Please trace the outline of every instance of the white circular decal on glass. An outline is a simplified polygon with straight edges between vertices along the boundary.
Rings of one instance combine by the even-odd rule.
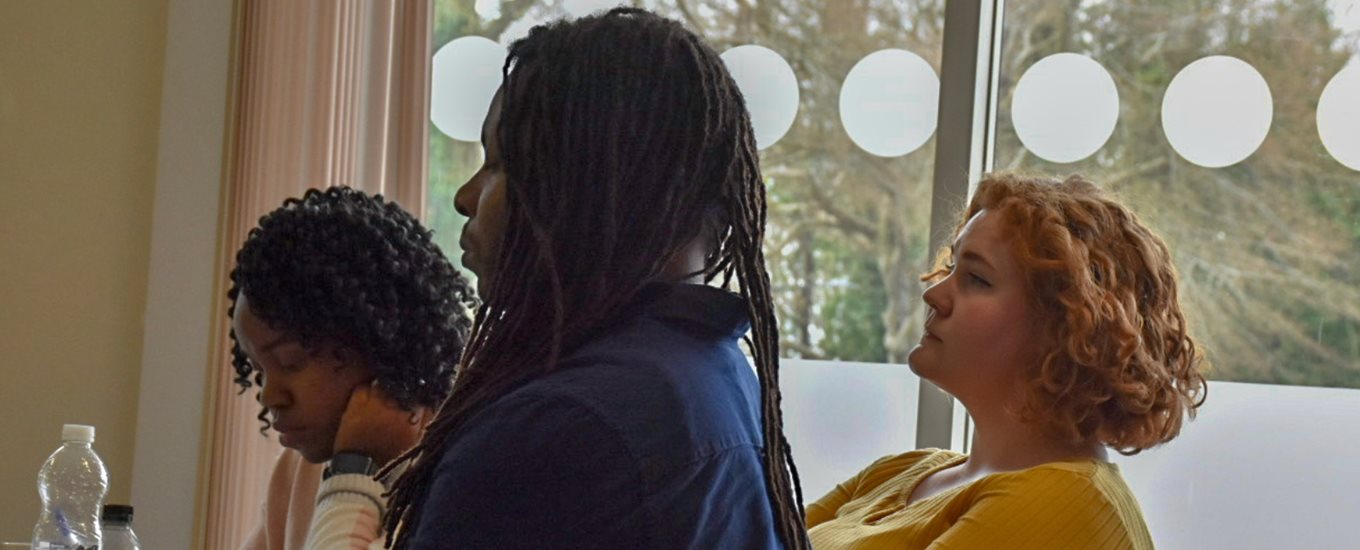
[[[1119,95],[1113,79],[1105,68],[1091,58],[1076,53],[1060,53],[1045,57],[1026,70],[1016,85],[1012,98],[1011,113],[1016,134],[1026,148],[1040,158],[1057,163],[1076,162],[1093,154],[1102,147],[1113,133],[1119,116]]]
[[[933,68],[917,54],[899,49],[885,49],[873,53],[860,60],[847,74],[840,93],[839,108],[842,125],[853,142],[868,153],[883,157],[901,156],[918,149],[932,136],[937,126],[939,80]]]
[[[795,74],[784,58],[774,51],[759,45],[743,45],[726,50],[721,57],[743,95],[749,111],[758,149],[763,149],[772,145],[785,135],[792,125],[798,112],[799,88]]]
[[[1242,60],[1227,56],[1211,56],[1197,60],[1180,71],[1172,80],[1166,92],[1162,107],[1162,121],[1164,132],[1173,149],[1190,163],[1211,168],[1228,166],[1248,158],[1263,142],[1271,125],[1273,114],[1273,100],[1268,85],[1258,71]]]
[[[1342,164],[1351,169],[1360,171],[1360,64],[1352,64],[1339,72],[1325,87],[1319,100],[1316,117],[1319,135],[1324,146],[1329,153]]]
[[[455,140],[479,143],[482,124],[488,112],[491,101],[501,82],[501,70],[507,54],[506,49],[495,41],[480,36],[466,36],[451,41],[439,49],[433,57],[431,91],[431,120],[437,129]]]

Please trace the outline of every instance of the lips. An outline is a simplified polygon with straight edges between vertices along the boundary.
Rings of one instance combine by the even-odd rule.
[[[280,421],[275,414],[271,414],[270,417],[272,429],[281,433],[290,432],[295,432],[303,430],[306,426],[298,424],[293,424],[288,422]]]
[[[294,447],[300,433],[304,432],[304,428],[297,426],[290,426],[286,425],[282,426],[276,425],[272,428],[279,434],[279,441],[282,446],[287,447]]]
[[[467,239],[466,232],[459,238],[459,244],[460,248],[463,252],[460,257],[460,263],[466,268],[475,272],[477,272],[473,265],[474,259],[469,241]]]
[[[927,313],[927,317],[923,327],[922,341],[929,339],[933,339],[937,341],[942,341],[933,330],[937,311],[932,306]]]

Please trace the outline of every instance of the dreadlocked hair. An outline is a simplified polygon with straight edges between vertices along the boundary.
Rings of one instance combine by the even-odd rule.
[[[802,491],[782,425],[778,379],[777,326],[762,249],[766,216],[765,194],[750,119],[741,94],[717,53],[681,24],[640,9],[620,7],[603,14],[538,26],[510,46],[503,70],[501,115],[497,125],[506,178],[508,222],[491,284],[479,310],[451,392],[418,445],[388,466],[409,463],[392,490],[384,524],[389,547],[406,548],[442,455],[475,414],[515,388],[554,370],[560,357],[584,343],[602,325],[619,315],[645,285],[659,280],[664,267],[688,243],[707,234],[714,244],[702,273],[707,283],[719,278],[724,289],[735,279],[751,320],[750,348],[760,382],[765,481],[777,528],[786,548],[809,548],[803,521]]]

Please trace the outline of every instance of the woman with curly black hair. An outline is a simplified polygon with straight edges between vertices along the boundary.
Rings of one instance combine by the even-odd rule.
[[[306,532],[313,502],[332,493],[346,493],[345,484],[379,484],[369,475],[416,443],[430,411],[442,402],[451,389],[453,372],[469,334],[474,296],[472,289],[431,240],[431,232],[395,204],[347,187],[308,190],[301,199],[292,198],[260,220],[239,251],[230,278],[232,362],[242,392],[257,385],[262,431],[274,429],[282,445],[298,453],[285,452],[276,468],[262,522],[246,548],[299,548]],[[298,456],[311,464],[330,462],[329,474],[345,474],[321,484],[319,467],[302,463]]]

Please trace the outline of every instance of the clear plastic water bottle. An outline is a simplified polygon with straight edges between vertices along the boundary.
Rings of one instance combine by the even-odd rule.
[[[33,534],[32,550],[92,550],[98,548],[101,540],[99,518],[108,483],[107,470],[91,446],[94,440],[95,428],[91,426],[69,424],[63,426],[62,438],[63,444],[45,462],[38,477],[38,490],[43,503],[43,509]]]
[[[103,533],[100,550],[141,550],[140,543],[132,528],[133,507],[129,505],[108,504],[104,506],[101,520]]]

